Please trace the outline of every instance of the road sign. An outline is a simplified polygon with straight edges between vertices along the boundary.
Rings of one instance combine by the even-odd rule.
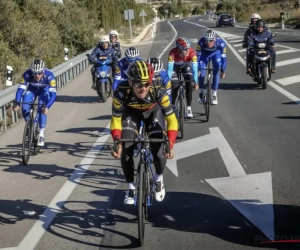
[[[142,9],[139,15],[140,16],[147,16],[146,12]]]
[[[143,25],[145,28],[145,18],[143,17],[147,16],[146,12],[142,9],[139,15],[140,16],[142,16],[143,20]]]
[[[126,9],[128,10],[124,10],[124,14],[125,20],[129,20],[130,36],[132,40],[132,30],[131,23],[131,19],[134,19],[134,10],[132,9]]]
[[[125,21],[126,20],[134,19],[134,10],[132,9],[126,9],[128,10],[124,10]]]
[[[169,168],[174,175],[178,177],[177,161],[181,159],[211,150],[216,148],[218,149],[229,174],[229,177],[225,177],[213,179],[206,179],[205,181],[230,203],[234,207],[250,221],[268,237],[272,240],[270,236],[274,236],[274,220],[273,201],[272,178],[271,172],[260,173],[256,174],[247,174],[242,166],[225,138],[218,127],[210,128],[210,134],[199,137],[176,144],[174,148],[175,158],[167,161],[167,168]]]

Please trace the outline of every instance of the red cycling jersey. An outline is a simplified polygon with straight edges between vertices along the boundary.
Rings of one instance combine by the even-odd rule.
[[[192,48],[189,49],[187,56],[184,57],[179,51],[178,48],[175,47],[170,51],[168,61],[170,63],[180,64],[184,62],[197,62],[197,56],[195,50]]]

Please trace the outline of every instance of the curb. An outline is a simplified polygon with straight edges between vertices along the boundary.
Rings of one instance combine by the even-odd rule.
[[[151,28],[151,25],[153,24],[150,24],[146,25],[144,29],[143,29],[139,35],[134,38],[128,43],[121,43],[121,46],[125,46],[123,47],[129,46],[133,44],[139,43],[147,34]],[[151,40],[155,37],[152,38],[148,40]]]

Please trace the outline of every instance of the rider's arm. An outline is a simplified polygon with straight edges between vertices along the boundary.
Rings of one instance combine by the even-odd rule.
[[[220,45],[221,53],[221,73],[224,73],[226,69],[227,62],[226,55],[226,43],[222,41]]]
[[[174,49],[172,49],[169,54],[168,60],[167,71],[168,75],[170,79],[172,78],[172,74],[174,67],[174,60],[175,56],[174,53]]]
[[[47,70],[46,69],[45,73],[47,77],[49,84],[49,94],[50,98],[47,104],[46,103],[46,108],[48,108],[48,109],[52,106],[56,99],[56,93],[57,89],[56,80],[54,75],[51,71]]]
[[[122,74],[123,68],[122,70],[123,65],[123,61],[122,63],[123,60],[120,60],[118,63],[118,65],[116,67],[114,78],[113,86],[112,87],[113,91],[115,91],[118,85],[122,80]]]
[[[21,99],[24,93],[27,88],[29,79],[29,73],[27,70],[23,75],[19,84],[18,90],[17,90],[15,99],[17,104],[20,105]]]
[[[254,45],[253,36],[254,36],[253,32],[250,32],[250,33],[247,39],[247,47],[252,46]]]
[[[193,73],[193,75],[195,83],[198,83],[198,62],[196,53],[194,49],[192,48],[190,48],[191,58]]]
[[[203,38],[199,39],[199,40],[197,44],[196,52],[198,60],[199,61],[202,51],[203,46],[204,42],[203,44]]]
[[[178,129],[178,122],[172,107],[169,97],[166,92],[166,89],[162,87],[160,90],[158,98],[158,102],[164,115],[166,120],[167,120],[167,133],[170,143],[170,148],[172,149],[177,137]]]
[[[122,116],[124,108],[123,103],[124,95],[118,87],[114,92],[113,95],[112,110],[112,114],[110,126],[111,134],[114,139],[117,135],[119,139],[120,137],[121,139],[122,129]]]
[[[95,47],[91,53],[90,57],[89,58],[89,62],[92,63],[93,63],[93,62],[97,56],[99,50],[97,46],[96,49]]]
[[[171,81],[167,73],[163,68],[160,72],[161,81],[164,88],[165,88],[170,99],[171,102],[172,100],[171,90],[172,84],[171,86]]]

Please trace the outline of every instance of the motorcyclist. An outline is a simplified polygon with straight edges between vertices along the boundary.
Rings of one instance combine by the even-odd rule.
[[[109,36],[110,42],[113,47],[116,51],[116,54],[118,58],[121,58],[121,47],[120,42],[116,41],[118,40],[118,35],[119,37],[118,31],[114,30],[111,30],[109,34]]]
[[[252,47],[256,44],[260,42],[264,42],[268,41],[270,46],[268,49],[271,59],[271,72],[275,74],[276,58],[276,52],[274,48],[275,44],[275,42],[272,36],[272,34],[269,30],[265,29],[265,22],[261,19],[260,19],[255,22],[254,28],[255,27],[254,31],[252,31],[248,37],[247,42],[247,47],[251,47],[252,48],[248,49],[248,54],[249,62],[247,65],[248,71],[251,75],[253,68],[253,61],[255,53],[255,49]]]
[[[93,50],[90,55],[89,60],[90,63],[94,63],[97,57],[107,57],[107,59],[112,59],[111,66],[113,77],[115,74],[116,68],[116,64],[118,60],[116,51],[112,46],[110,43],[109,36],[106,35],[101,37],[98,44]],[[95,89],[96,85],[95,80],[95,65],[91,68],[91,72],[93,81],[92,89]]]

